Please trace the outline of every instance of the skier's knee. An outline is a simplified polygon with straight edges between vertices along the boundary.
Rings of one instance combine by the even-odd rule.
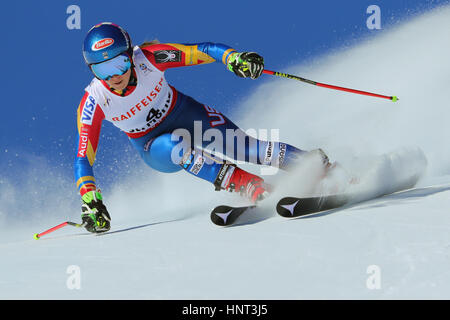
[[[179,144],[179,141],[173,139],[172,134],[166,133],[150,140],[145,144],[144,149],[144,159],[147,164],[154,169],[162,172],[169,173],[180,171],[182,168],[180,165],[180,160],[183,155],[183,148],[177,148]]]

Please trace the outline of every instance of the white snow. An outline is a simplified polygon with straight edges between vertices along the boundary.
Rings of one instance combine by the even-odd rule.
[[[339,210],[332,210],[315,216],[289,220],[277,216],[273,208],[275,199],[269,199],[254,215],[259,215],[236,227],[220,228],[209,222],[209,211],[217,204],[237,201],[232,194],[214,192],[211,186],[184,173],[162,174],[136,168],[136,175],[111,190],[103,190],[112,218],[112,231],[99,237],[69,226],[35,241],[32,235],[67,220],[79,221],[79,204],[61,205],[74,181],[60,181],[65,190],[55,190],[54,198],[62,201],[45,205],[38,201],[42,196],[37,182],[30,182],[29,190],[17,190],[12,182],[4,181],[0,184],[0,299],[450,299],[450,149],[445,145],[450,139],[450,70],[449,53],[450,7],[444,7],[383,32],[381,36],[284,71],[318,81],[398,96],[401,100],[396,103],[319,88],[285,79],[267,78],[257,91],[238,109],[243,113],[230,116],[243,128],[280,128],[280,139],[304,149],[324,148],[332,160],[337,160],[352,171],[365,174],[366,185],[385,190],[409,174],[427,169],[417,188]],[[70,289],[72,270],[80,270],[80,288]],[[19,203],[25,212],[11,216]],[[280,175],[294,186],[292,176]],[[302,174],[298,173],[298,185],[302,184]]]

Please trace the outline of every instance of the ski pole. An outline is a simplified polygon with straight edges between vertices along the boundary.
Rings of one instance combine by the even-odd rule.
[[[67,221],[66,221],[41,233],[38,233],[34,234],[34,239],[38,240],[38,239],[44,235],[45,235],[59,229],[65,226],[70,225],[76,227],[83,227],[83,224],[78,224],[73,222]]]
[[[395,102],[399,100],[397,96],[389,96],[368,92],[347,88],[337,86],[318,82],[307,79],[297,76],[289,74],[273,71],[267,70],[263,70],[263,73],[270,75],[292,79],[307,83],[313,85],[321,87],[353,93],[375,97],[387,99]]]

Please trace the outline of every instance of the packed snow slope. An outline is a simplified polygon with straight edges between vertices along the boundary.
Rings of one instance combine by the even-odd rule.
[[[411,175],[421,174],[422,178],[415,189],[311,217],[289,220],[277,216],[274,210],[276,196],[266,200],[257,216],[235,227],[221,228],[210,223],[209,212],[217,204],[237,203],[235,195],[214,192],[211,186],[184,173],[160,174],[142,166],[127,180],[103,192],[112,217],[112,231],[98,237],[72,227],[66,227],[35,242],[33,235],[66,220],[79,221],[79,204],[71,180],[60,179],[61,188],[43,195],[45,181],[35,179],[35,174],[49,168],[28,168],[29,184],[20,189],[4,179],[0,185],[0,298],[5,299],[413,299],[450,299],[450,149],[445,145],[450,139],[450,68],[449,53],[450,7],[444,7],[396,26],[376,37],[282,71],[327,83],[399,96],[398,103],[319,88],[294,81],[264,76],[260,87],[238,108],[239,112],[229,116],[245,129],[279,129],[279,139],[307,150],[320,147],[354,174],[361,176],[363,186],[379,191],[386,190]],[[285,185],[276,192],[302,193],[310,183],[314,170],[303,169],[291,175],[266,176],[267,180],[285,181]],[[74,281],[72,270],[79,270],[79,282]],[[260,169],[249,166],[255,173]]]

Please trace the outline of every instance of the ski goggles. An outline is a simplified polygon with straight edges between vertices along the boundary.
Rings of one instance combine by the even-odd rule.
[[[97,64],[91,64],[90,67],[92,71],[99,79],[103,80],[107,80],[111,79],[115,75],[122,75],[128,71],[131,67],[131,62],[129,56],[126,54],[122,54],[114,58]]]

